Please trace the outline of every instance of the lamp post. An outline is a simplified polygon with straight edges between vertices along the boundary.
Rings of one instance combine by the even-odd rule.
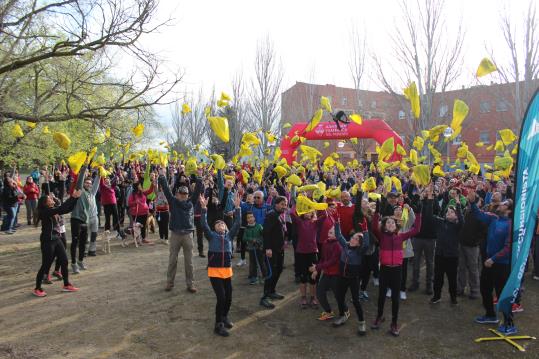
[[[450,143],[449,139],[453,134],[454,132],[452,128],[451,127],[447,127],[444,131],[443,136],[447,139],[446,154],[446,162],[449,162],[450,150]],[[446,170],[449,165],[449,163],[446,163]]]

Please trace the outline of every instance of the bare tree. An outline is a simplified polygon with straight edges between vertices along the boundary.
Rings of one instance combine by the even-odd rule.
[[[362,106],[361,86],[365,71],[366,65],[366,58],[367,48],[366,37],[364,33],[360,33],[357,28],[353,28],[350,34],[350,44],[351,42],[349,65],[350,74],[354,83],[355,97],[355,106],[354,111],[359,114],[363,115]],[[358,156],[363,157],[365,153],[367,145],[366,141],[363,139],[358,139],[357,145],[350,142],[350,145]]]
[[[273,44],[267,36],[263,41],[259,42],[257,48],[254,65],[255,71],[255,77],[251,85],[252,88],[250,96],[250,110],[253,122],[257,128],[263,131],[272,131],[276,128],[280,114],[280,105],[281,85],[283,76],[283,72],[281,64],[277,63],[276,53]],[[267,142],[263,137],[263,145]]]
[[[152,32],[164,24],[154,24],[152,20],[158,4],[158,0],[60,0],[44,2],[37,0],[9,0],[0,6],[0,124],[19,120],[31,122],[59,122],[77,119],[92,122],[99,126],[103,120],[112,116],[117,112],[127,110],[143,113],[154,104],[166,103],[165,99],[180,81],[182,77],[176,74],[162,81],[161,62],[155,55],[138,46],[140,37]],[[122,55],[134,63],[134,70],[124,76],[113,76],[111,70],[118,55]]]
[[[386,88],[386,90],[399,98],[406,112],[410,113],[408,104],[400,94],[409,81],[415,81],[420,95],[421,111],[420,119],[416,120],[407,115],[410,132],[415,133],[435,125],[436,117],[433,113],[433,101],[435,93],[439,92],[444,93],[457,79],[462,63],[462,48],[464,40],[464,32],[460,23],[456,31],[449,32],[446,26],[443,0],[417,0],[413,2],[402,0],[401,5],[403,23],[396,23],[391,37],[395,54],[400,67],[394,67],[392,73],[388,72],[379,58],[374,57],[378,81]],[[398,79],[397,84],[393,83],[392,78]]]
[[[509,55],[510,60],[508,64],[504,64],[495,60],[495,55],[491,49],[491,57],[496,63],[500,80],[506,83],[514,82],[513,99],[514,104],[513,109],[514,121],[512,126],[518,128],[522,120],[526,107],[539,83],[539,26],[535,1],[530,1],[526,13],[523,15],[524,21],[519,18],[518,23],[523,25],[520,32],[516,25],[509,15],[510,11],[503,11],[501,18],[501,28]],[[498,99],[502,101],[507,99]]]
[[[206,143],[208,136],[209,126],[204,112],[207,102],[204,97],[201,89],[198,94],[197,98],[187,96],[184,102],[189,105],[191,112],[184,115],[180,104],[176,104],[172,112],[172,133],[167,135],[168,141],[173,144],[173,148],[179,152],[185,152],[192,149],[198,145],[202,146]]]

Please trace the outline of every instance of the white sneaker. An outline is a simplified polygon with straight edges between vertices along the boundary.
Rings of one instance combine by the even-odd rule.
[[[539,276],[534,275],[533,278],[534,280],[538,280],[539,282]]]
[[[373,282],[374,286],[378,287],[379,285],[379,279],[377,278],[373,278]]]
[[[246,264],[246,260],[244,260],[240,259],[236,265],[237,267],[241,267],[245,265]]]
[[[386,297],[389,298],[391,298],[392,293],[391,289],[388,289],[386,293]]]
[[[86,270],[89,268],[83,263],[85,262],[79,261],[77,263],[79,269],[82,270]]]
[[[73,274],[79,274],[80,272],[79,268],[78,267],[77,263],[72,263],[72,270]]]
[[[402,300],[406,300],[407,298],[406,292],[402,291],[400,291],[400,299]]]

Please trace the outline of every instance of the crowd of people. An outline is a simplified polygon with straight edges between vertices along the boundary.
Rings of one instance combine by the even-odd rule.
[[[387,171],[399,180],[388,185],[381,173],[367,163],[354,168],[336,169],[319,167],[290,169],[301,181],[293,184],[271,166],[263,170],[247,164],[237,165],[230,164],[217,171],[210,162],[201,162],[195,170],[187,170],[182,160],[165,166],[142,161],[109,164],[114,168],[106,175],[86,164],[76,173],[65,164],[34,170],[23,183],[16,169],[4,172],[1,194],[3,220],[1,229],[7,238],[19,228],[18,215],[24,203],[28,225],[41,225],[42,264],[37,274],[33,294],[39,297],[46,296],[42,283],[50,284],[52,276],[64,282],[63,290],[73,292],[79,290],[69,282],[68,264],[71,257],[71,275],[88,269],[88,257],[96,256],[96,246],[102,211],[105,219],[104,229],[115,233],[120,240],[132,234],[134,225],[140,226],[143,246],[155,244],[148,239],[148,231],[158,232],[159,242],[169,245],[169,262],[164,290],[170,291],[174,288],[179,252],[183,249],[186,289],[191,293],[197,293],[193,267],[193,248],[196,244],[198,255],[208,259],[207,273],[217,301],[215,311],[215,333],[227,337],[233,325],[228,315],[232,302],[233,267],[248,266],[249,284],[263,283],[259,305],[270,310],[285,296],[277,291],[286,253],[293,252],[295,280],[298,286],[301,308],[321,308],[320,322],[332,320],[333,327],[344,325],[350,316],[346,295],[349,290],[357,317],[359,335],[366,335],[367,325],[361,302],[370,299],[369,285],[376,287],[378,310],[370,326],[373,331],[381,328],[385,320],[384,309],[386,299],[391,299],[391,319],[389,333],[399,336],[399,302],[420,289],[423,260],[426,266],[423,291],[430,296],[431,306],[441,302],[446,278],[450,304],[456,306],[465,295],[471,300],[482,299],[484,313],[475,318],[475,322],[485,324],[500,323],[494,307],[511,270],[511,225],[513,181],[510,177],[496,182],[465,171],[448,173],[441,177],[431,172],[431,182],[418,186],[411,173],[396,169]],[[533,279],[539,280],[539,231],[535,223],[534,264]],[[498,331],[507,334],[516,332],[512,315],[505,315]],[[71,240],[69,257],[63,215],[70,212]],[[334,312],[328,300],[328,291],[333,293],[338,308]],[[521,295],[513,305],[513,312],[522,312]],[[366,191],[361,185],[372,178],[376,187]],[[51,277],[50,269],[57,260]]]

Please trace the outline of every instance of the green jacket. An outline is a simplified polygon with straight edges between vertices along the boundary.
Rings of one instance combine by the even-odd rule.
[[[252,225],[247,225],[244,230],[243,240],[246,245],[246,250],[261,249],[263,246],[263,228],[261,224],[256,224]]]

